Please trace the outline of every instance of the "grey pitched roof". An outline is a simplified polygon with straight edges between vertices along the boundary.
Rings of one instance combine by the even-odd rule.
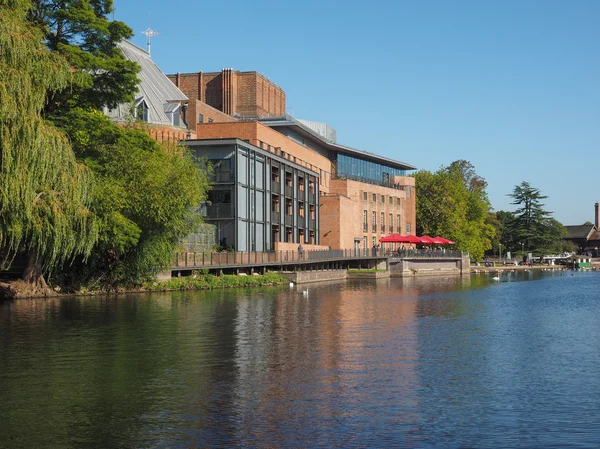
[[[147,52],[128,41],[122,41],[117,44],[126,58],[139,64],[142,67],[138,75],[140,82],[138,86],[138,91],[136,95],[136,103],[143,98],[148,106],[148,123],[157,124],[172,125],[172,118],[168,113],[174,112],[180,104],[178,103],[173,104],[169,102],[183,101],[188,99],[166,76],[152,60]],[[117,120],[126,120],[131,118],[131,104],[123,104],[113,110],[107,111],[107,115],[112,119]]]
[[[568,232],[564,237],[564,239],[589,239],[590,236],[595,229],[594,225],[576,225],[574,226],[564,226]]]

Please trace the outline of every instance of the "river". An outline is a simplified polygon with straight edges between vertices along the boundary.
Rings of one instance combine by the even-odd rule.
[[[272,447],[541,448],[597,448],[600,444],[600,273],[529,272],[501,274],[498,282],[489,275],[311,284],[306,296],[287,286],[260,289],[15,301],[0,303],[0,448],[121,448]]]

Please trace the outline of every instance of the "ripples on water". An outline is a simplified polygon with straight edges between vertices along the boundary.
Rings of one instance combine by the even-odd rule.
[[[0,303],[0,448],[225,447],[396,447],[501,448],[598,447],[600,443],[600,274],[527,273],[503,275],[498,283],[488,275],[475,275],[471,278],[436,278],[311,285],[308,298],[286,288],[46,300],[28,300]]]

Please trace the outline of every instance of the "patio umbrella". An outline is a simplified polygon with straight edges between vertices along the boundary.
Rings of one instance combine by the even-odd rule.
[[[439,236],[437,236],[432,239],[432,240],[434,244],[454,244],[456,243],[452,241]]]
[[[405,242],[400,234],[391,234],[386,236],[379,239],[380,243],[401,243]]]
[[[421,238],[414,235],[405,235],[407,236],[403,236],[406,240],[403,241],[407,243],[412,243],[416,244],[421,243]]]
[[[425,235],[420,237],[420,242],[427,245],[432,244],[434,243],[432,238],[428,236]]]

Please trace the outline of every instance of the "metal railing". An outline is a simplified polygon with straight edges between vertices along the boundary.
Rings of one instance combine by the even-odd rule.
[[[178,268],[189,269],[207,267],[236,266],[302,262],[311,262],[354,259],[398,257],[407,258],[423,258],[456,259],[462,257],[462,251],[452,251],[417,249],[409,249],[399,252],[380,248],[362,249],[314,250],[299,252],[295,250],[256,252],[221,252],[199,253],[177,253],[171,266],[174,270]]]

